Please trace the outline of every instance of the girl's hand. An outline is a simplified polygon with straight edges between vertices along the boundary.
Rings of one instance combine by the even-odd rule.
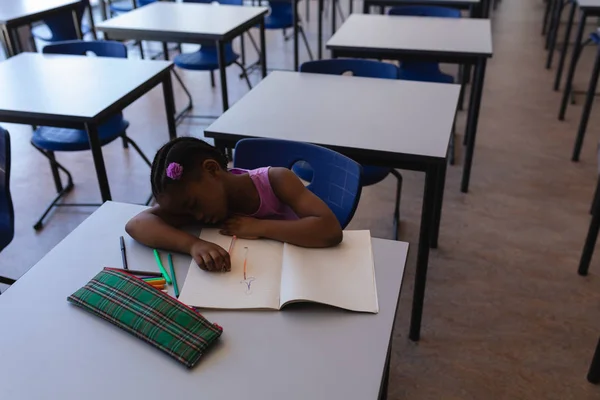
[[[197,240],[191,247],[190,252],[191,255],[200,268],[207,271],[227,272],[231,270],[230,258],[228,253],[221,247],[215,244],[201,240]]]
[[[257,239],[261,237],[261,221],[255,218],[242,216],[232,216],[223,223],[222,228],[220,232],[225,235],[232,236],[236,236],[243,239]]]

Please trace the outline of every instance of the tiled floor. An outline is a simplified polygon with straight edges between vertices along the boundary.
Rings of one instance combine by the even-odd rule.
[[[395,333],[389,390],[391,399],[599,399],[600,388],[586,383],[585,376],[592,352],[600,333],[600,264],[594,261],[588,278],[578,277],[576,268],[590,217],[588,213],[597,174],[595,150],[598,137],[599,110],[594,111],[580,164],[569,161],[582,102],[570,108],[565,122],[556,119],[561,94],[552,91],[553,71],[544,70],[545,54],[540,30],[543,10],[542,0],[504,0],[493,17],[494,55],[488,66],[470,194],[459,193],[460,165],[449,168],[447,180],[439,249],[431,253],[422,338],[417,345],[407,339],[423,183],[423,174],[404,172],[401,239],[412,243]],[[13,193],[16,207],[17,229],[14,242],[0,254],[0,272],[16,278],[25,272],[90,213],[91,209],[61,209],[53,214],[43,232],[35,233],[31,226],[54,193],[48,164],[28,143],[31,132],[28,126],[6,125],[13,138]],[[104,149],[113,198],[120,201],[142,202],[149,193],[148,169],[137,156],[115,142]],[[155,90],[124,111],[131,123],[130,134],[150,156],[168,138],[161,90]],[[392,238],[394,182],[391,178],[376,186],[366,188],[351,228],[370,228],[375,237]],[[76,187],[71,198],[95,202],[99,196],[89,153],[58,155],[75,174]],[[211,88],[208,73],[182,72],[194,95],[196,113],[213,114],[220,113],[220,88]],[[267,35],[269,68],[292,68],[292,42],[284,42],[280,32],[271,32]],[[234,66],[227,70],[232,104],[248,91]],[[582,90],[587,85],[594,49],[585,49],[575,83]],[[202,121],[190,120],[179,126],[178,133],[202,136]],[[308,25],[309,41],[316,43],[316,17]],[[464,130],[464,112],[458,116],[458,132]],[[184,100],[180,90],[176,88],[179,107]],[[307,58],[301,45],[302,60]]]

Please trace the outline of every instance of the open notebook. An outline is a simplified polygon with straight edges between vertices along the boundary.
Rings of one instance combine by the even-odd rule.
[[[370,232],[366,231],[344,231],[344,238],[342,243],[336,247],[324,249],[308,249],[269,240],[250,240],[236,239],[231,254],[232,271],[223,273],[208,272],[201,270],[193,260],[179,298],[184,303],[195,307],[229,309],[271,309],[278,310],[291,302],[318,302],[354,311],[378,313],[378,306]],[[200,239],[215,243],[228,250],[232,241],[231,237],[222,235],[215,229],[203,229]],[[244,278],[244,265],[246,261],[246,275]]]

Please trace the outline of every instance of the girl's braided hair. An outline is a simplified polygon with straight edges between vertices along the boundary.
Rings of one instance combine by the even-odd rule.
[[[207,159],[214,159],[225,171],[227,168],[227,159],[219,150],[202,140],[191,137],[179,137],[167,143],[160,148],[156,154],[152,163],[151,170],[151,182],[152,192],[155,197],[164,192],[168,185],[178,181],[172,179],[167,176],[167,168],[172,163],[178,163],[183,169],[182,179],[187,176],[199,166]]]

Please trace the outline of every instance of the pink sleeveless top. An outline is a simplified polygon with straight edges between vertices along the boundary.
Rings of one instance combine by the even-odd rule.
[[[299,218],[292,209],[286,204],[280,201],[274,192],[271,185],[268,174],[270,167],[264,167],[252,170],[247,170],[236,168],[230,169],[229,172],[236,175],[240,175],[248,173],[254,184],[258,192],[260,200],[260,205],[257,211],[249,216],[259,219],[286,220],[296,220]]]

